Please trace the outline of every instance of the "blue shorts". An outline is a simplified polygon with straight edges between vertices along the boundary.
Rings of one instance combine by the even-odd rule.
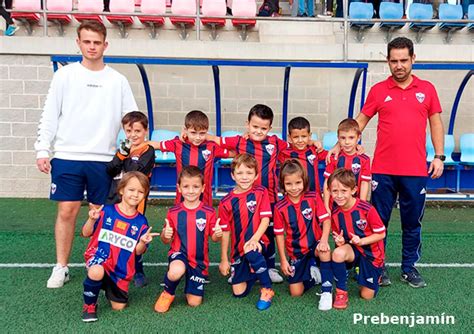
[[[232,285],[241,283],[246,282],[249,284],[254,284],[257,278],[251,267],[249,262],[245,256],[238,259],[231,264],[231,283]],[[260,243],[262,246],[262,253],[260,253],[262,257],[266,250],[266,248],[261,241]]]
[[[189,294],[198,296],[203,297],[204,295],[204,287],[205,283],[208,279],[208,276],[203,274],[203,270],[198,267],[194,268],[190,266],[188,261],[186,257],[183,253],[177,252],[170,255],[168,259],[169,263],[177,260],[181,261],[185,264],[186,268],[185,279],[185,286],[184,290],[185,294]]]
[[[357,276],[357,283],[361,286],[366,287],[375,291],[375,296],[379,289],[379,282],[381,277],[382,271],[382,267],[378,268],[373,265],[369,260],[360,253],[356,247],[352,247],[355,255],[355,260],[350,266],[359,266],[359,272]]]
[[[111,178],[106,171],[107,162],[82,161],[66,160],[55,158],[51,160],[51,175],[52,179],[50,193],[50,199],[56,201],[82,201],[84,198],[84,190],[87,190],[87,199],[89,203],[98,204],[104,204],[107,198],[110,187]]]
[[[316,265],[315,249],[311,249],[307,254],[300,258],[295,260],[291,259],[290,264],[293,268],[293,272],[294,272],[293,276],[289,276],[287,279],[289,284],[301,283],[306,281],[310,281],[312,279],[311,274],[310,267]]]

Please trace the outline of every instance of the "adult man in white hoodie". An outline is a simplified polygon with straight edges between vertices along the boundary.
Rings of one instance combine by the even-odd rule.
[[[53,78],[39,125],[38,136],[35,146],[37,153],[37,168],[44,173],[51,173],[50,199],[58,202],[58,208],[55,229],[57,263],[47,283],[47,288],[60,288],[69,280],[68,262],[73,242],[76,221],[85,189],[90,206],[97,207],[105,202],[111,181],[106,172],[106,163],[113,158],[116,138],[119,131],[121,118],[127,113],[138,109],[127,79],[118,72],[104,64],[103,55],[108,45],[106,38],[106,28],[101,22],[83,22],[77,29],[78,36],[76,41],[82,54],[82,61],[63,67],[56,72]]]

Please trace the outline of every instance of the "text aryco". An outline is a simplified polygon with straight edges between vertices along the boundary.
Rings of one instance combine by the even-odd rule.
[[[133,252],[137,243],[137,241],[133,239],[128,237],[109,230],[103,229],[101,229],[98,240],[100,241],[98,242],[105,242],[120,248],[128,251]]]

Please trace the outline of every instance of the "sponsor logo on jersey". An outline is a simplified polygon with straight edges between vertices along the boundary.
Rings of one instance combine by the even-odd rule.
[[[202,151],[202,155],[205,161],[208,161],[211,155],[211,151],[207,149]]]
[[[57,185],[55,183],[51,183],[51,194],[55,194],[55,193],[57,189]]]
[[[392,99],[388,94],[384,101],[384,102],[388,102],[393,100]]]
[[[251,200],[246,203],[248,210],[252,213],[254,213],[256,209],[256,204],[257,204],[255,200]]]
[[[194,275],[193,274],[190,278],[190,280],[195,282],[204,284],[205,283],[205,279],[201,277]]]
[[[132,225],[131,230],[131,235],[134,235],[132,236],[136,235],[136,234],[138,231],[138,227],[136,225]]]
[[[133,239],[115,232],[109,230],[103,229],[100,230],[98,241],[100,242],[104,242],[115,246],[128,251],[132,253],[135,248],[137,241]]]
[[[268,153],[268,154],[272,155],[274,153],[275,147],[273,144],[269,144],[265,146],[265,148]]]
[[[356,226],[361,230],[365,230],[367,226],[367,221],[363,219],[361,219],[356,221]]]
[[[425,94],[420,92],[418,92],[417,94],[416,92],[416,97],[419,103],[422,103],[423,102],[425,98]]]
[[[377,181],[373,180],[372,179],[371,184],[372,191],[375,191],[377,189],[378,183]]]
[[[361,169],[361,165],[358,163],[353,163],[351,167],[353,173],[357,175],[357,173],[358,175]]]
[[[206,219],[202,218],[198,218],[200,219],[196,219],[196,225],[200,232],[201,230],[201,233],[204,229],[206,225]]]
[[[116,226],[117,228],[122,230],[125,231],[128,229],[129,224],[123,221],[119,220],[116,221]]]
[[[312,165],[314,165],[314,161],[316,158],[317,157],[313,154],[312,154],[308,156],[307,157],[308,162]]]
[[[313,212],[311,208],[307,208],[303,210],[302,213],[305,219],[310,220],[313,218]]]

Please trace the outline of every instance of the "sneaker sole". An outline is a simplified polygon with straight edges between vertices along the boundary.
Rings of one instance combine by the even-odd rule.
[[[333,308],[335,309],[342,310],[347,308],[348,306],[349,305],[343,306],[345,307],[335,306],[333,304]]]
[[[55,288],[59,288],[63,287],[65,283],[69,282],[70,278],[69,276],[70,275],[66,276],[63,282],[59,285],[50,283],[48,279],[47,286],[47,288],[53,289]]]
[[[426,282],[421,285],[416,285],[407,280],[402,277],[399,279],[403,282],[407,283],[410,287],[415,288],[423,288],[427,286]]]
[[[94,322],[98,320],[98,318],[95,318],[91,319],[82,319],[82,321],[87,323],[90,322]]]
[[[332,306],[328,308],[322,308],[318,306],[318,310],[323,311],[328,311],[332,309],[333,307]]]

